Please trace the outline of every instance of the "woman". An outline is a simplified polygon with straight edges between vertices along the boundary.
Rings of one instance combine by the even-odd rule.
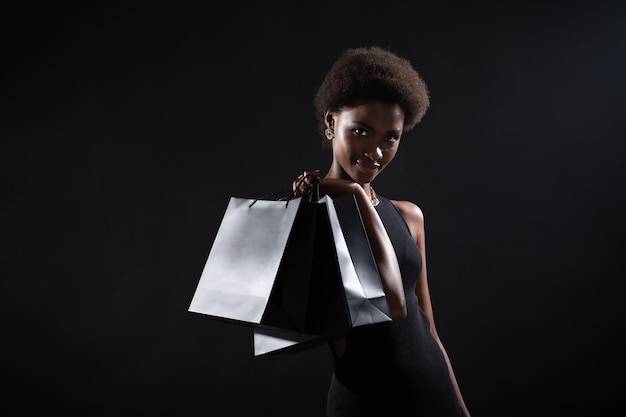
[[[308,193],[312,184],[318,184],[320,193],[336,197],[351,194],[356,196],[390,309],[392,322],[358,327],[331,343],[334,360],[334,370],[328,393],[327,417],[348,416],[469,416],[446,352],[439,338],[433,316],[426,271],[424,216],[419,207],[412,202],[391,200],[375,193],[372,183],[395,157],[403,134],[419,123],[429,106],[429,94],[426,85],[408,60],[380,47],[347,49],[333,65],[316,93],[315,106],[325,144],[332,149],[332,163],[323,178],[318,170],[306,171],[292,182],[296,197]]]

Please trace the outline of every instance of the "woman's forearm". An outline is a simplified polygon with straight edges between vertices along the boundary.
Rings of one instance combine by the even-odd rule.
[[[351,194],[355,195],[357,203],[376,263],[383,288],[389,306],[392,320],[402,320],[407,315],[406,303],[400,269],[391,241],[378,214],[372,205],[370,197],[358,183],[349,183],[332,180],[322,180],[320,184],[323,192],[333,197]]]

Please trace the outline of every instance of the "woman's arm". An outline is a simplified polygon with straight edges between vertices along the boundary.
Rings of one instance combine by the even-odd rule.
[[[331,179],[321,179],[320,184],[320,192],[334,197],[338,197],[351,194],[355,195],[376,264],[390,312],[392,320],[401,320],[406,317],[407,311],[404,289],[399,266],[391,241],[381,220],[371,202],[371,198],[358,183],[345,180]]]
[[[319,171],[305,172],[304,177],[308,174],[313,178],[310,182],[319,181],[320,195],[328,195],[333,198],[349,195],[355,196],[378,270],[382,285],[389,308],[392,320],[400,320],[405,318],[407,311],[403,285],[399,265],[391,241],[381,220],[371,202],[371,198],[358,183],[352,181],[340,179],[320,179],[316,177]],[[294,183],[294,191],[297,191],[298,179]]]
[[[463,398],[449,358],[441,340],[440,339],[435,325],[434,316],[428,284],[426,262],[425,237],[424,216],[422,210],[416,205],[407,201],[392,201],[396,206],[404,218],[420,250],[422,258],[422,268],[416,289],[416,293],[420,307],[427,316],[430,322],[430,331],[437,342],[442,352],[448,367],[451,379],[464,417],[469,417],[470,415]]]

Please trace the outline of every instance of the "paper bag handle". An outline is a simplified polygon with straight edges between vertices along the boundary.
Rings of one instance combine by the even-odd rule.
[[[254,199],[248,206],[251,207],[259,200],[268,199],[275,196],[287,194],[287,197],[278,198],[278,201],[286,201],[286,205],[288,205],[289,201],[293,199],[295,195],[295,191],[292,189],[290,190],[285,190],[272,193],[261,196]],[[305,201],[314,202],[318,201],[320,197],[319,190],[319,180],[315,178],[314,179],[311,185],[311,191],[307,190],[308,191],[303,194],[303,198]],[[304,176],[296,185],[296,189],[300,186],[305,179]]]

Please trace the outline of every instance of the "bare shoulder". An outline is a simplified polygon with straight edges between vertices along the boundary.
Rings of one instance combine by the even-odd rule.
[[[397,209],[405,220],[411,232],[414,237],[418,238],[423,235],[424,225],[424,214],[421,208],[416,204],[412,202],[408,201],[396,200],[392,200],[392,202]]]
[[[412,202],[408,201],[396,200],[392,200],[392,202],[400,212],[404,218],[408,221],[415,222],[423,222],[424,216],[422,209],[416,204]]]

